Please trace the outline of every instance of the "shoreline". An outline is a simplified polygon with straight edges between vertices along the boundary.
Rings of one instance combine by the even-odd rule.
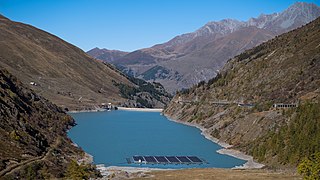
[[[74,113],[78,113],[89,112],[102,112],[106,110],[82,110],[78,111],[69,111],[65,113],[72,113],[70,114]]]
[[[175,170],[173,169],[165,169],[157,168],[139,167],[121,166],[107,166],[107,167],[103,164],[98,164],[97,163],[96,168],[100,172],[103,177],[106,177],[114,175],[118,177],[119,178],[129,179],[135,177],[147,177],[145,173],[147,173],[153,171],[164,171]]]
[[[172,118],[166,114],[164,114],[167,118],[169,120],[178,123],[194,127],[200,129],[202,135],[207,139],[221,146],[223,148],[216,151],[217,153],[231,156],[236,158],[239,159],[247,161],[247,162],[240,166],[236,166],[230,169],[260,169],[264,167],[265,165],[254,161],[252,156],[246,154],[238,150],[232,149],[232,145],[229,144],[211,136],[209,132],[203,127],[197,124],[186,122],[176,120]]]
[[[118,107],[118,110],[133,111],[148,112],[162,112],[163,110],[164,109],[158,108],[132,108],[122,107]]]
[[[105,109],[101,108],[97,108],[97,109],[83,110],[73,110],[65,112],[67,113],[75,113],[90,112],[99,112],[108,111]]]
[[[118,107],[117,106],[118,110],[131,111],[149,112],[161,112],[164,110],[160,108],[132,108],[122,107]],[[91,112],[102,112],[107,111],[107,109],[99,108],[95,108],[97,109],[83,110],[73,110],[66,112],[69,113],[74,113]],[[113,109],[112,111],[114,111]]]
[[[203,136],[207,139],[221,146],[223,148],[216,151],[217,153],[226,155],[230,156],[247,161],[242,165],[231,168],[229,169],[260,169],[266,165],[258,163],[254,161],[252,156],[247,155],[242,152],[238,150],[232,149],[232,145],[229,144],[212,137],[208,131],[208,130],[198,124],[191,123],[187,122],[179,121],[172,118],[166,114],[164,114],[167,118],[170,121],[198,128]],[[145,173],[153,171],[164,171],[175,170],[173,169],[167,169],[142,167],[119,166],[107,166],[107,167],[103,164],[96,164],[96,168],[104,177],[108,177],[110,175],[114,175],[119,176],[124,178],[137,177],[145,177]],[[130,111],[154,112],[161,112],[164,110],[162,109],[138,108],[132,108],[118,107],[119,110]],[[93,158],[90,154],[86,153],[84,158],[79,161],[82,162],[93,162]],[[70,111],[68,113],[89,112],[99,112],[99,110],[94,110]],[[76,144],[73,145],[77,146]]]

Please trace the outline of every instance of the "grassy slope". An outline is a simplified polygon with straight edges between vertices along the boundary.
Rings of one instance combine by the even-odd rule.
[[[62,40],[57,37],[38,29],[28,25],[11,21],[0,16],[0,64],[26,84],[29,84],[32,80],[39,85],[31,87],[38,93],[39,93],[58,105],[65,105],[72,108],[96,104],[103,102],[115,102],[124,100],[119,95],[119,91],[117,87],[113,85],[112,80],[126,84],[133,85],[128,79],[118,73],[102,63],[91,58],[84,52],[78,48]],[[82,97],[81,101],[77,100]]]
[[[120,94],[119,87],[115,84],[122,84],[132,88],[138,88],[137,84],[108,64],[94,59],[88,56],[85,52],[53,35],[28,25],[12,21],[0,16],[0,66],[4,67],[11,73],[19,78],[23,83],[28,84],[31,82],[36,82],[37,86],[29,86],[35,91],[61,107],[66,107],[70,109],[75,109],[92,108],[103,103],[111,102],[116,105],[131,104],[135,103],[130,102]],[[168,103],[169,97],[162,97],[167,99],[162,102],[155,100],[154,96],[147,93],[148,99],[153,99],[152,106],[163,107]]]

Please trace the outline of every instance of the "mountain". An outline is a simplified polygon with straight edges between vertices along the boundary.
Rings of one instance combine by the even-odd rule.
[[[127,105],[125,106],[135,105],[141,107],[148,105],[148,107],[163,107],[171,99],[167,93],[162,92],[162,88],[159,84],[149,83],[147,91],[144,92],[137,92],[141,87],[126,76],[107,63],[102,62],[94,59],[78,48],[66,42],[55,36],[34,27],[22,23],[14,22],[2,16],[0,18],[0,66],[5,68],[24,83],[29,85],[36,93],[48,99],[59,106],[67,109],[78,110],[96,107],[102,103],[106,103],[110,102],[117,105]],[[127,96],[123,90],[124,86],[135,90],[129,100]],[[143,104],[135,102],[138,98],[140,102],[148,101],[148,103]],[[144,93],[144,96],[139,94]]]
[[[207,81],[216,75],[218,71],[226,62],[230,58],[241,53],[245,50],[256,46],[276,36],[299,27],[315,19],[320,16],[320,9],[317,5],[310,3],[303,3],[297,2],[281,13],[276,13],[268,15],[263,14],[256,18],[252,18],[247,21],[241,21],[230,19],[226,19],[215,22],[209,22],[199,29],[194,32],[180,35],[165,43],[156,45],[152,47],[139,50],[129,53],[116,61],[112,62],[124,72],[146,80],[159,82],[164,85],[167,90],[171,92],[181,89],[187,88],[204,80]],[[161,70],[156,72],[154,67]],[[151,75],[152,71],[155,74]]]
[[[260,15],[257,19],[253,18],[249,19],[250,20],[246,23],[251,26],[255,26],[272,31],[278,34],[289,31],[309,22],[313,21],[316,18],[320,16],[319,7],[316,5],[311,3],[311,4],[306,3],[302,2],[297,2],[281,13],[277,13],[269,15]]]
[[[320,70],[320,17],[312,22],[298,29],[285,33],[244,52],[228,61],[215,78],[211,79],[207,82],[202,82],[184,91],[178,92],[164,113],[173,119],[198,125],[204,128],[206,133],[219,140],[227,142],[234,147],[254,156],[255,159],[272,167],[294,167],[302,161],[304,157],[308,157],[315,153],[320,152],[319,140],[320,134],[318,130],[320,126]],[[294,107],[288,108],[275,107],[274,104],[286,104]]]
[[[1,138],[0,139],[0,179],[45,179],[62,178],[66,176],[66,171],[71,161],[76,161],[84,158],[84,152],[80,149],[72,144],[71,140],[67,138],[67,130],[75,124],[71,116],[64,113],[63,110],[42,97],[36,94],[31,90],[26,87],[6,70],[2,68],[0,68],[0,129]],[[95,172],[88,164],[86,168],[87,177],[95,177]]]
[[[228,35],[211,42],[207,44],[202,48],[184,56],[168,61],[161,63],[161,65],[165,67],[169,67],[173,70],[177,71],[176,75],[180,75],[178,79],[174,79],[179,89],[187,88],[191,85],[196,84],[200,81],[208,81],[211,77],[215,77],[219,69],[221,69],[228,59],[232,58],[233,56],[242,52],[247,49],[254,47],[258,44],[274,37],[274,35],[272,32],[254,27],[246,27],[238,30]],[[171,87],[172,82],[168,82],[166,78],[157,77],[158,81],[162,83],[170,91],[177,90]]]
[[[268,15],[261,14],[258,18],[252,18],[245,22],[240,21],[231,19],[226,19],[216,22],[209,22],[205,25],[196,31],[191,33],[184,34],[176,37],[169,41],[163,44],[153,46],[153,48],[160,49],[165,49],[167,50],[174,49],[175,52],[183,53],[187,53],[191,50],[185,50],[191,47],[201,47],[201,41],[203,45],[213,40],[223,37],[240,29],[244,27],[248,27],[252,26],[270,31],[276,34],[280,34],[291,30],[299,27],[311,21],[320,16],[320,8],[316,5],[311,3],[307,3],[297,2],[284,11],[280,13],[276,13]]]
[[[129,53],[127,52],[126,52],[115,50],[110,50],[103,48],[105,49],[100,49],[96,47],[97,48],[92,49],[86,53],[89,54],[91,56],[96,58],[97,59],[103,60],[110,63],[111,62],[115,61],[119,59]]]
[[[245,24],[244,23],[237,20],[229,19],[225,19],[218,22],[209,22],[205,25],[199,29],[194,32],[185,34],[178,36],[167,42],[163,44],[153,46],[153,48],[160,49],[164,49],[170,51],[170,50],[179,53],[188,53],[195,50],[200,49],[208,42],[210,42],[214,40],[225,36],[233,32],[234,32],[240,28],[245,26]]]

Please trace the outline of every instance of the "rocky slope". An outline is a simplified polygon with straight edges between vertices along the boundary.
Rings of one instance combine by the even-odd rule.
[[[83,158],[84,152],[71,144],[71,141],[67,138],[66,131],[74,125],[74,120],[68,115],[63,112],[62,109],[51,103],[47,100],[36,94],[31,90],[27,88],[19,81],[5,70],[1,67],[0,72],[0,132],[1,136],[0,141],[0,179],[11,179],[15,178],[20,179],[36,179],[61,178],[65,176],[66,170],[71,160],[78,160]],[[88,167],[87,173],[90,177],[90,171],[95,178],[94,171]]]
[[[320,16],[320,9],[316,4],[300,3],[295,3],[283,12],[266,15],[263,14],[256,18],[252,18],[245,22],[231,19],[226,19],[216,22],[209,22],[195,32],[180,35],[165,43],[153,46],[154,47],[139,50],[132,52],[113,62],[115,65],[120,66],[123,71],[132,75],[143,78],[149,81],[156,81],[162,83],[169,92],[174,92],[179,89],[187,88],[203,80],[208,80],[215,76],[217,72],[226,62],[230,58],[241,53],[245,50],[256,46],[278,35],[289,31],[299,27],[311,21]]]
[[[183,88],[187,88],[194,84],[196,84],[201,80],[208,81],[210,78],[215,77],[218,72],[223,66],[227,60],[240,53],[247,49],[249,49],[265,41],[274,37],[274,33],[266,30],[253,27],[246,27],[238,30],[228,35],[211,42],[207,44],[199,50],[195,51],[180,58],[160,63],[165,67],[169,67],[177,71],[175,75],[177,78],[172,80],[176,81],[176,85],[178,85],[179,89]],[[177,90],[171,86],[172,82],[166,80],[169,78],[162,78],[159,76],[157,76],[158,81],[160,82],[171,91]]]
[[[320,150],[317,142],[319,138],[316,130],[320,121],[319,116],[320,87],[320,17],[314,21],[301,28],[279,36],[241,54],[229,60],[218,75],[207,83],[203,82],[191,88],[178,93],[164,112],[172,118],[187,122],[198,124],[204,127],[212,136],[229,143],[269,165],[296,165],[303,157]],[[298,108],[286,109],[272,108],[274,103],[298,104]],[[301,135],[299,140],[292,141],[290,132],[305,134],[312,134],[307,138]],[[285,153],[290,152],[296,148],[304,150],[291,153],[295,154],[291,156]],[[301,124],[301,119],[311,120]],[[277,133],[283,131],[283,135]]]
[[[64,108],[73,109],[93,108],[103,103],[110,102],[117,105],[128,104],[128,100],[121,95],[119,87],[115,84],[123,84],[132,88],[140,88],[137,84],[133,82],[110,65],[94,59],[78,48],[66,42],[55,36],[31,26],[24,24],[12,21],[0,15],[0,66],[5,68],[11,73],[20,79],[24,84],[28,84],[35,92],[45,97],[54,103]],[[146,91],[145,93],[152,97],[153,104],[157,104],[163,107],[169,100],[160,102]]]

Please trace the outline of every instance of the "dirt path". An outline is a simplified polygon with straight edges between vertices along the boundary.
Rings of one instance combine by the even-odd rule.
[[[2,177],[8,174],[9,174],[15,170],[21,167],[22,166],[29,164],[38,160],[42,159],[45,156],[39,156],[41,157],[37,157],[24,161],[17,164],[12,165],[8,167],[0,172],[0,177]]]
[[[58,137],[55,141],[53,145],[54,146],[49,147],[48,151],[43,155],[38,157],[32,158],[22,162],[10,166],[0,172],[0,177],[3,177],[17,170],[23,166],[34,163],[35,162],[44,160],[52,151],[60,142],[61,144],[61,137]]]

